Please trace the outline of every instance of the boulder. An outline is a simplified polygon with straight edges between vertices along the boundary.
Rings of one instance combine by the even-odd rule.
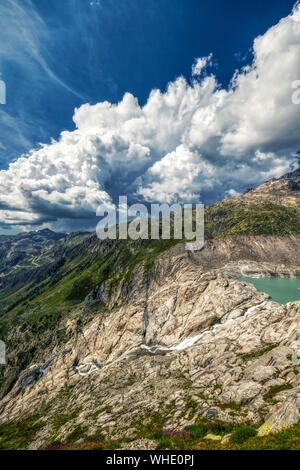
[[[295,397],[282,404],[279,408],[274,411],[263,425],[259,428],[258,432],[258,436],[263,436],[273,433],[281,431],[283,429],[287,428],[296,424],[300,421],[300,416],[299,407],[297,404],[296,398]]]
[[[227,434],[222,438],[221,443],[222,444],[226,444],[230,442],[231,437],[231,433],[230,433],[228,434]]]
[[[217,441],[222,440],[222,436],[211,434],[210,433],[208,434],[203,438],[206,439],[213,440]]]

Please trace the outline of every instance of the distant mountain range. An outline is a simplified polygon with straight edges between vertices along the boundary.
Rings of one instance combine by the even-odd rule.
[[[65,237],[67,235],[54,232],[48,229],[44,229],[38,231],[24,232],[17,235],[0,235],[0,245],[1,273],[4,273],[10,269],[19,265],[21,266],[25,258],[28,265],[37,266],[37,262],[35,260],[41,253],[44,249],[52,245],[57,241]]]

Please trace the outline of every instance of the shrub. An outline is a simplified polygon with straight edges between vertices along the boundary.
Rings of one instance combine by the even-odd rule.
[[[207,433],[207,430],[205,426],[201,423],[200,424],[187,426],[185,429],[189,432],[190,436],[195,439],[204,437]]]
[[[172,442],[171,438],[167,437],[164,437],[160,439],[156,447],[156,450],[161,450],[165,449],[172,448]]]
[[[250,438],[256,436],[256,431],[252,426],[248,425],[240,425],[235,428],[231,435],[231,442],[237,444],[241,444]]]

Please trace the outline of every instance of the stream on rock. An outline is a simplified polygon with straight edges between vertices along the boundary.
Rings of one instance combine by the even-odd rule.
[[[266,277],[243,277],[236,280],[240,281],[250,283],[254,285],[259,291],[269,294],[272,300],[277,302],[281,304],[285,304],[289,302],[300,301],[300,278],[288,278]]]

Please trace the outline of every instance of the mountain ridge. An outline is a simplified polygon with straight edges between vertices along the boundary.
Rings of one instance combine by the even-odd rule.
[[[250,421],[257,427],[268,416],[278,424],[271,424],[269,429],[297,425],[299,413],[299,377],[291,360],[299,337],[300,301],[282,307],[272,301],[265,304],[267,295],[257,291],[254,286],[236,281],[240,275],[300,276],[300,260],[299,191],[297,170],[290,187],[291,177],[269,181],[243,195],[220,202],[206,209],[206,240],[204,249],[194,253],[186,252],[183,244],[173,240],[101,241],[92,233],[73,233],[42,249],[38,265],[7,272],[0,279],[0,331],[7,344],[8,364],[2,367],[2,397],[0,404],[0,447],[8,445],[5,437],[13,423],[31,419],[28,441],[19,441],[22,448],[43,448],[58,440],[64,445],[77,436],[86,440],[112,440],[119,436],[124,439],[138,440],[134,436],[159,443],[163,437],[162,426],[171,432],[191,426],[206,426],[206,420],[217,419],[226,427]],[[283,416],[278,419],[273,403],[267,398],[273,392]],[[149,429],[149,417],[158,434],[156,439]],[[83,398],[87,401],[84,408],[80,405]]]

